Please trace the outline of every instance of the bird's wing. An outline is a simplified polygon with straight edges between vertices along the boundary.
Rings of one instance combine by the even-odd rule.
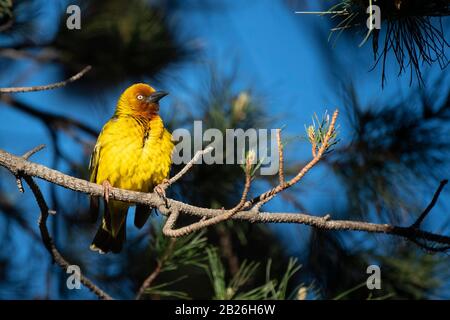
[[[153,208],[144,205],[138,204],[136,206],[134,221],[134,225],[139,229],[141,229],[144,225],[148,219],[153,209]]]
[[[97,138],[97,142],[94,148],[89,161],[90,182],[98,183],[102,183],[102,181],[97,181],[97,177],[100,160],[100,156],[102,148],[103,134],[111,128],[113,123],[117,122],[117,117],[113,116],[105,125],[100,133],[99,137]],[[92,221],[94,222],[97,220],[99,212],[99,201],[98,197],[92,196],[90,198],[90,210]]]
[[[98,165],[99,167],[100,157],[101,151],[105,141],[105,135],[107,136],[112,132],[117,131],[118,127],[117,127],[116,123],[118,123],[118,116],[113,116],[104,126],[101,131],[97,139],[97,141],[90,158],[89,166],[90,176],[90,181],[96,183],[102,183],[102,181],[97,182]]]
[[[100,144],[101,143],[97,142],[91,155],[89,165],[90,177],[90,181],[96,183],[99,162],[100,148]],[[90,198],[90,214],[92,222],[94,222],[98,219],[99,209],[99,201],[98,197],[92,196]]]
[[[100,152],[101,146],[100,142],[97,142],[95,146],[91,155],[89,164],[90,180],[92,182],[96,182],[97,173],[98,169]]]

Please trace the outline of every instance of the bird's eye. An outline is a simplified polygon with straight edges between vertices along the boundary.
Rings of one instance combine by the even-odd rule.
[[[143,100],[144,98],[144,96],[142,95],[137,95],[137,99],[139,100]]]

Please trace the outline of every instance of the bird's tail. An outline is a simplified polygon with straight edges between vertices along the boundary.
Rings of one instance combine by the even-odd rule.
[[[121,250],[126,237],[126,219],[128,208],[128,204],[118,201],[111,200],[105,206],[102,222],[98,230],[90,247],[92,251],[97,251],[100,253],[109,253],[107,252],[119,253]]]
[[[139,229],[141,229],[144,225],[148,219],[151,214],[151,213],[154,208],[139,204],[138,205],[137,203],[135,212],[134,225]]]

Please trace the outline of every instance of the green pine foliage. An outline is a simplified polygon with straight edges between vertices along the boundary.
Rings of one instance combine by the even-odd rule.
[[[265,281],[262,285],[251,288],[249,286],[258,268],[260,268],[260,263],[243,261],[237,273],[235,274],[227,281],[226,272],[225,268],[217,252],[217,248],[208,248],[207,252],[209,264],[207,270],[211,283],[214,289],[214,299],[225,300],[230,300],[234,299],[241,300],[261,300],[265,299],[276,300],[283,300],[289,298],[288,291],[289,285],[295,274],[300,270],[301,266],[297,264],[297,260],[293,258],[290,259],[287,267],[282,278],[278,280],[271,278],[271,259],[267,260],[266,277]],[[294,297],[293,293],[289,296]]]
[[[0,26],[4,26],[5,25],[11,21],[13,17],[13,4],[12,0],[0,0]]]

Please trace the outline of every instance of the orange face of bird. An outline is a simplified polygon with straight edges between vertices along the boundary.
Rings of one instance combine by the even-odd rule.
[[[158,113],[159,109],[159,100],[169,94],[163,91],[155,91],[155,89],[148,85],[142,83],[138,83],[133,85],[126,89],[120,98],[118,108],[124,109],[124,107],[129,110],[120,110],[123,111],[127,111],[131,112],[135,115],[147,118],[150,118]]]

